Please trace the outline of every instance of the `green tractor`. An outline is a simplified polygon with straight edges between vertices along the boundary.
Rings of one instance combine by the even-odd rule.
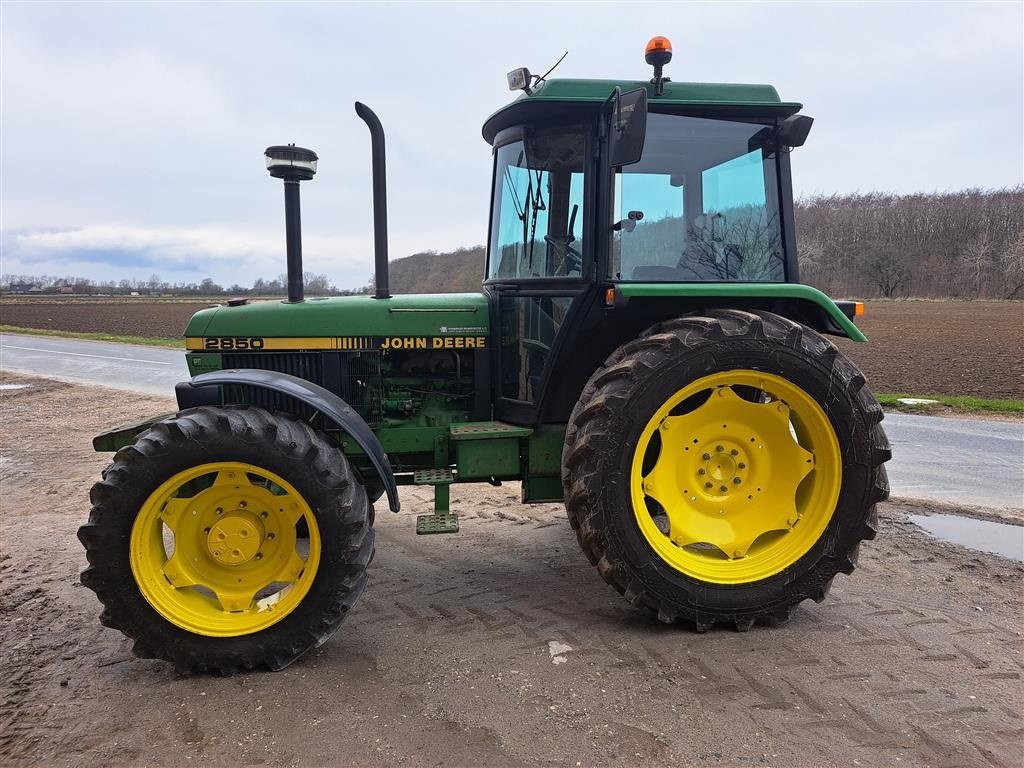
[[[97,450],[117,452],[91,493],[90,521],[78,531],[90,562],[81,579],[105,605],[100,621],[132,638],[136,655],[168,660],[180,668],[226,674],[257,668],[280,669],[331,637],[364,590],[374,549],[374,502],[399,512],[399,485],[433,486],[434,511],[417,517],[417,534],[457,532],[448,497],[452,484],[520,481],[523,503],[564,501],[580,546],[601,577],[637,608],[700,631],[783,621],[804,598],[822,601],[836,573],[853,571],[861,541],[875,536],[876,504],[889,494],[884,464],[891,456],[879,407],[858,370],[825,335],[866,341],[853,322],[862,305],[834,300],[799,282],[789,155],[807,136],[812,121],[768,85],[673,83],[661,71],[672,55],[667,39],[653,38],[646,53],[655,78],[632,82],[539,78],[522,69],[509,73],[509,86],[524,93],[486,120],[482,132],[494,155],[486,273],[481,294],[393,295],[389,292],[383,128],[371,109],[355,105],[372,139],[376,272],[374,296],[303,298],[298,188],[316,172],[316,153],[290,145],[267,150],[267,167],[285,186],[289,289],[287,301],[236,300],[195,313],[184,334],[191,379],[176,386],[178,412],[105,432],[93,441]]]

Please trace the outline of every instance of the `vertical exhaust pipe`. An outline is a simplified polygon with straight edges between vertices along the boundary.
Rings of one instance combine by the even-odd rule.
[[[287,287],[288,303],[301,303],[304,299],[304,283],[303,276],[299,185],[301,181],[312,179],[316,172],[318,157],[313,151],[290,144],[268,147],[265,151],[266,166],[271,176],[284,180],[286,231],[287,274]]]
[[[391,299],[388,269],[387,214],[385,140],[383,128],[376,114],[368,106],[356,101],[355,109],[358,116],[366,123],[371,136],[375,261],[375,299]]]
[[[302,255],[299,181],[285,180],[284,185],[286,232],[287,288],[287,303],[298,303],[304,301],[304,289]]]

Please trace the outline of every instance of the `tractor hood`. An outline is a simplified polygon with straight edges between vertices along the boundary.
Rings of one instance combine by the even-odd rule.
[[[487,301],[483,293],[400,295],[387,299],[376,299],[370,296],[316,298],[293,304],[276,300],[261,301],[234,306],[218,306],[198,311],[185,328],[186,345],[189,350],[316,348],[350,349],[348,342],[354,339],[365,339],[356,348],[377,348],[388,343],[384,340],[455,337],[486,337],[490,326]],[[228,346],[230,339],[243,339],[247,346]]]

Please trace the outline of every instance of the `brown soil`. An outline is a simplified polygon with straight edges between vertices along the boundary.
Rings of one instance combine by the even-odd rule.
[[[104,333],[116,335],[156,338],[180,338],[188,321],[195,312],[214,303],[210,298],[200,301],[159,301],[148,299],[96,300],[43,299],[4,299],[0,304],[0,323],[25,328],[66,331],[80,333]]]
[[[804,604],[784,627],[694,634],[640,615],[602,582],[579,551],[560,505],[519,506],[517,486],[454,488],[453,505],[462,518],[460,535],[416,537],[413,516],[428,510],[429,490],[406,489],[401,516],[378,510],[378,549],[367,593],[334,640],[283,672],[222,678],[177,675],[166,663],[134,659],[127,639],[98,625],[99,602],[77,579],[85,559],[74,533],[88,513],[87,490],[110,457],[90,452],[90,435],[109,424],[167,410],[171,401],[5,375],[2,382],[32,385],[3,392],[0,537],[0,766],[340,765],[478,765],[955,766],[1019,766],[1024,728],[1024,601],[1021,564],[932,541],[906,520],[915,507],[892,503],[883,510],[880,537],[865,547],[856,574],[839,578],[824,604]],[[553,665],[548,641],[569,644],[565,663]]]
[[[857,322],[869,338],[868,345],[839,340],[839,345],[864,372],[872,389],[877,392],[974,396],[996,398],[1024,398],[1024,302],[906,301],[868,301],[866,314]]]
[[[864,371],[872,388],[878,392],[903,392],[915,394],[969,395],[998,398],[1024,398],[1024,302],[902,301],[869,301],[867,314],[857,321],[871,340],[869,344],[856,344],[840,339],[838,344]],[[0,304],[0,323],[31,328],[152,337],[179,338],[191,314],[211,301],[203,299],[186,302],[148,299],[91,300],[6,298]]]

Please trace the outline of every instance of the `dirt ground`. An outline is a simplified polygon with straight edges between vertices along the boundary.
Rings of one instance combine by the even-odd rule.
[[[117,335],[159,338],[180,338],[189,319],[198,310],[216,303],[212,298],[196,301],[167,301],[139,298],[105,299],[33,298],[11,297],[0,300],[0,323],[25,328],[68,331],[80,333],[98,332]]]
[[[416,537],[414,515],[428,510],[428,491],[404,491],[402,515],[378,511],[378,548],[367,593],[332,641],[283,672],[224,678],[178,675],[165,663],[135,659],[121,634],[98,625],[99,603],[77,580],[85,558],[74,532],[88,515],[87,490],[109,457],[91,453],[90,436],[106,425],[166,410],[170,401],[7,375],[1,381],[31,386],[3,392],[0,530],[0,766],[338,765],[343,766],[621,765],[1018,767],[1024,748],[1024,567],[1015,562],[933,542],[907,520],[907,513],[927,511],[898,502],[885,505],[879,538],[865,547],[857,573],[839,577],[826,603],[804,605],[784,627],[696,634],[641,616],[602,582],[580,552],[560,505],[519,506],[516,486],[453,489],[453,505],[463,518],[460,535]],[[563,664],[552,663],[551,641],[570,646]]]
[[[869,300],[866,315],[857,321],[871,340],[869,344],[856,344],[840,339],[836,341],[861,368],[875,392],[1024,398],[1024,302],[904,301]],[[91,300],[51,299],[7,298],[0,302],[0,323],[29,328],[172,338],[179,338],[190,316],[208,301],[187,302],[145,299]]]
[[[867,312],[856,322],[870,339],[868,344],[858,344],[840,339],[837,344],[861,368],[875,392],[974,396],[997,398],[1024,398],[1024,302],[968,301],[890,301],[872,300],[867,302]]]

